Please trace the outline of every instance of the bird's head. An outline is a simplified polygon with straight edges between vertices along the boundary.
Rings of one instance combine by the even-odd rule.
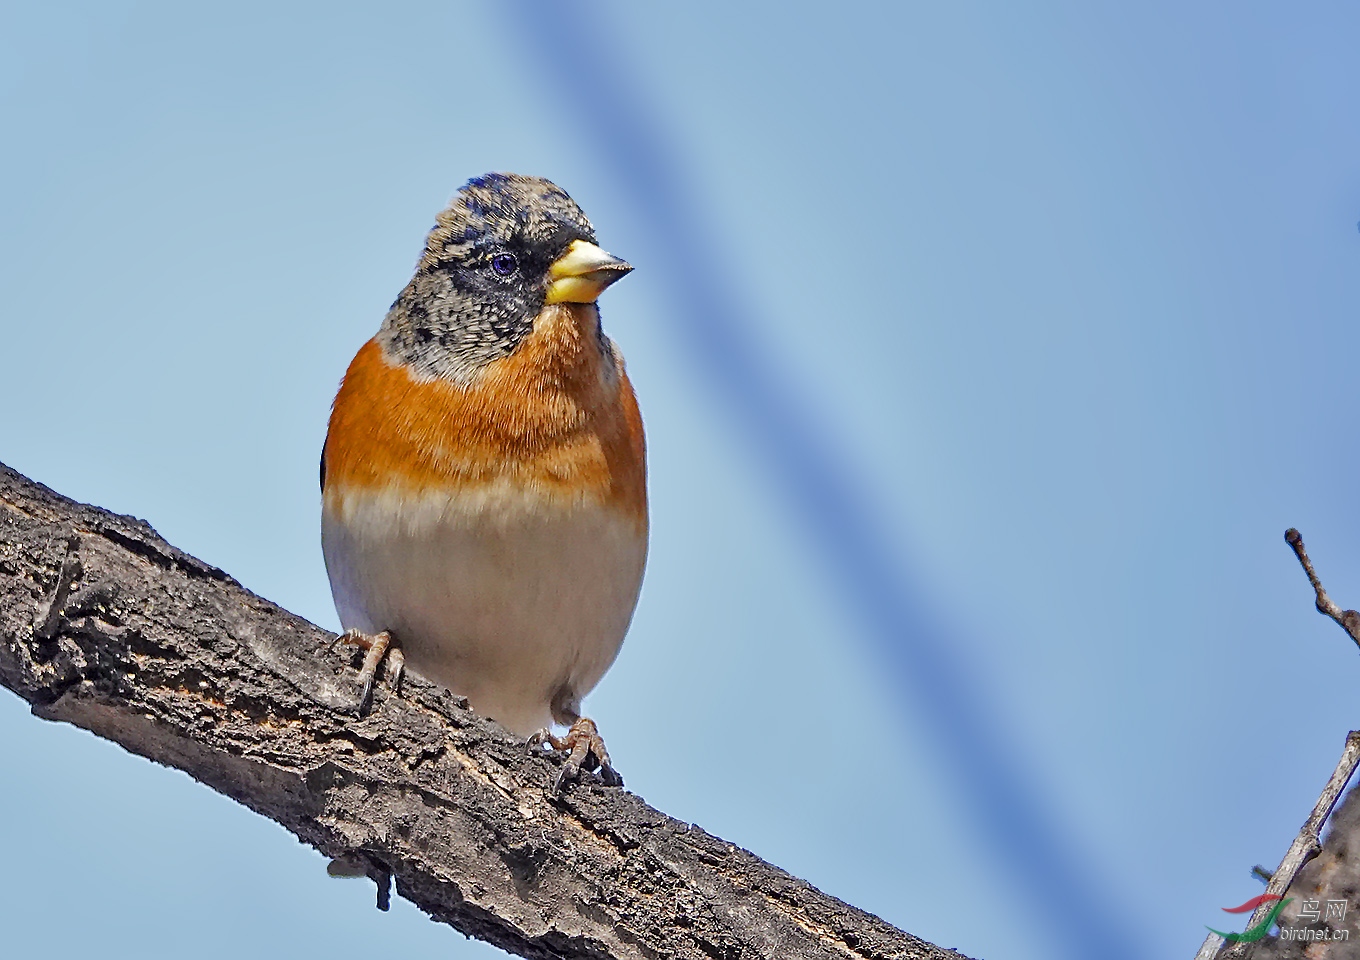
[[[493,172],[469,181],[437,217],[413,278],[391,309],[380,334],[385,347],[422,373],[467,383],[483,365],[509,354],[530,333],[541,310],[553,303],[593,303],[603,290],[633,268],[596,245],[592,224],[566,192],[545,179]]]

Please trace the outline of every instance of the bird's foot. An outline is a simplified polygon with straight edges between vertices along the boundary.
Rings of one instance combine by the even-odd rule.
[[[370,636],[356,629],[349,629],[339,636],[338,641],[356,645],[366,651],[360,671],[359,680],[360,693],[357,711],[363,717],[371,708],[373,691],[378,669],[386,658],[388,665],[386,673],[390,680],[394,693],[400,693],[400,684],[404,669],[405,655],[387,630]]]
[[[565,784],[579,779],[581,771],[598,771],[600,779],[607,786],[623,786],[623,777],[612,767],[607,750],[595,724],[592,720],[583,717],[576,720],[563,738],[556,737],[546,728],[535,733],[529,740],[529,745],[534,749],[546,743],[554,750],[567,753],[566,759],[553,786],[553,794],[560,794]]]

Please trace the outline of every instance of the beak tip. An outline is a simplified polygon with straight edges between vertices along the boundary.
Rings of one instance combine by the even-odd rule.
[[[632,265],[586,241],[576,240],[552,265],[549,272],[549,302],[592,302],[608,287],[635,269]]]

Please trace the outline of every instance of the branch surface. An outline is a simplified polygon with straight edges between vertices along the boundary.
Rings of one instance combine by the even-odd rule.
[[[523,742],[469,711],[464,700],[416,677],[405,678],[400,695],[381,687],[369,716],[355,715],[357,664],[331,634],[249,592],[221,571],[167,544],[144,522],[73,502],[0,464],[0,684],[27,700],[38,717],[75,724],[142,756],[175,768],[279,823],[330,858],[349,858],[378,882],[380,903],[394,878],[397,892],[435,919],[522,956],[534,958],[898,958],[956,960],[960,954],[931,945],[825,893],[700,828],[671,819],[624,790],[583,781],[557,797],[551,790],[560,759],[529,753]]]

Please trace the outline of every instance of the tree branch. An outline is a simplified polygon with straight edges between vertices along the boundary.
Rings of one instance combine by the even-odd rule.
[[[1288,892],[1302,868],[1321,851],[1320,833],[1333,808],[1360,761],[1360,731],[1352,731],[1347,736],[1342,755],[1309,816],[1291,844],[1276,871],[1272,874],[1265,893],[1281,899]],[[1235,960],[1246,957],[1256,944],[1248,942],[1234,943],[1226,952],[1217,953],[1224,940],[1211,932],[1196,958],[1220,956],[1222,960]],[[1243,928],[1250,929],[1265,920],[1275,907],[1275,901],[1259,904]]]
[[[1279,899],[1289,892],[1300,872],[1322,849],[1320,834],[1338,799],[1360,763],[1360,731],[1351,731],[1347,736],[1342,754],[1331,776],[1325,785],[1312,811],[1287,851],[1280,865],[1268,879],[1266,893]],[[1360,647],[1360,612],[1342,609],[1329,597],[1309,558],[1301,535],[1296,528],[1288,528],[1284,537],[1296,555],[1315,593],[1315,608],[1339,624],[1356,644]],[[1225,939],[1211,932],[1206,938],[1196,956],[1196,960],[1238,960],[1257,950],[1257,943],[1241,941],[1224,950]],[[1265,921],[1275,907],[1275,901],[1261,903],[1253,912],[1244,929],[1250,929]],[[1269,941],[1260,941],[1261,945],[1270,946]]]
[[[1319,612],[1329,617],[1342,627],[1356,644],[1360,647],[1360,613],[1355,610],[1342,610],[1328,595],[1314,569],[1299,531],[1293,527],[1285,532],[1285,537],[1303,568],[1315,593],[1315,606]]]
[[[248,592],[223,572],[168,545],[145,523],[68,500],[0,464],[0,683],[26,699],[40,718],[70,722],[155,761],[175,767],[277,822],[329,857],[350,858],[379,883],[380,903],[394,878],[397,892],[436,919],[526,958],[616,958],[893,957],[944,960],[960,955],[933,946],[830,896],[697,827],[670,819],[627,792],[586,781],[553,796],[556,757],[531,754],[522,742],[467,710],[466,702],[415,676],[405,680],[400,696],[383,686],[368,717],[354,715],[356,665],[327,632]]]

